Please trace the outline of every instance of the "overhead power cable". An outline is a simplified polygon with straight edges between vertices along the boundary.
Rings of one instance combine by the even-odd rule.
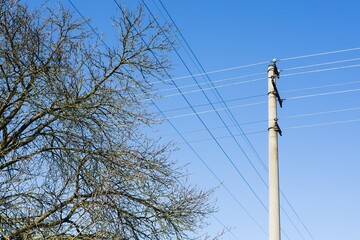
[[[286,93],[293,92],[305,91],[309,90],[322,89],[326,88],[342,86],[355,84],[359,84],[360,82],[360,81],[352,81],[350,82],[345,82],[333,84],[323,85],[311,87],[301,88],[294,89],[288,90],[283,90],[282,92]]]
[[[306,113],[294,115],[291,115],[279,117],[279,120],[286,119],[295,119],[305,117],[317,116],[330,114],[337,113],[355,111],[360,110],[360,107],[355,107],[351,108],[346,108],[333,110],[317,112]],[[261,123],[268,122],[268,120],[256,120],[258,121],[254,121],[241,123],[241,125],[246,125],[257,124]],[[180,133],[184,134],[190,134],[203,132],[206,130],[202,129],[198,129],[200,130],[184,131]],[[260,133],[267,131],[256,131],[254,132],[247,132],[246,135]],[[209,128],[212,130],[218,129],[222,129],[225,127],[221,126],[218,126],[220,127]],[[229,125],[229,128],[237,126],[235,125]],[[167,134],[169,135],[164,135],[166,136],[170,136],[175,134]]]
[[[213,71],[205,72],[197,74],[192,74],[180,77],[174,77],[172,80],[177,80],[189,78],[201,76],[203,76],[207,74],[212,74],[217,73],[224,72],[232,70],[246,68],[255,66],[264,65],[269,63],[269,61],[263,61],[265,62],[260,62],[252,64],[250,64],[234,67],[217,70]],[[172,81],[169,79],[165,79],[164,81],[159,81],[153,82],[154,84],[159,83],[168,82]]]
[[[232,99],[230,99],[226,100],[227,103],[235,101],[243,100],[248,99],[254,98],[263,97],[267,96],[267,94],[257,94],[259,95],[255,95],[243,97]],[[178,107],[180,108],[175,108],[164,110],[162,111],[165,112],[172,112],[176,111],[189,109],[189,107]],[[209,104],[210,103],[205,103],[203,104],[197,104],[192,106],[196,108],[201,107],[208,106]],[[212,103],[214,104],[218,104],[222,102],[217,101],[215,102]]]
[[[213,80],[212,83],[216,83],[233,80],[250,77],[262,75],[264,75],[264,72],[260,73],[257,73],[245,75],[228,78],[225,78],[217,80]],[[207,85],[210,83],[206,82],[202,82],[204,83],[195,84],[191,84],[179,87],[181,89],[187,88],[200,86],[203,85]],[[156,93],[168,91],[177,90],[176,88],[166,88],[168,89],[163,89],[156,91],[155,91],[151,93]]]
[[[308,128],[324,126],[331,125],[346,124],[351,123],[360,122],[360,118],[356,118],[356,119],[345,120],[339,121],[335,121],[320,123],[315,124],[301,125],[286,127],[282,128],[282,130],[290,130],[297,129]],[[195,143],[212,141],[212,138],[205,138],[207,139],[202,139],[190,141],[188,142],[191,144]],[[263,130],[261,131],[247,132],[246,135],[248,135],[264,133],[268,132],[267,130]],[[232,138],[232,136],[226,135],[224,136],[218,136],[217,139],[227,139]],[[243,136],[240,134],[236,134],[233,136],[238,137]]]
[[[238,69],[245,68],[262,65],[267,64],[270,62],[268,61],[262,61],[264,62],[260,62],[252,64],[248,64],[232,67],[206,72],[193,75],[189,75],[178,77],[174,77],[173,80],[183,79],[190,78],[194,76],[201,76],[207,74],[212,74],[216,73],[229,71]],[[355,47],[357,48],[352,48],[340,50],[332,51],[325,52],[312,54],[296,56],[295,57],[281,58],[276,61],[287,61],[299,59],[306,58],[321,56],[334,54],[348,52],[355,51],[359,51],[360,47]],[[165,79],[167,80],[154,82],[155,83],[169,82],[171,80],[167,79]]]
[[[238,85],[252,83],[261,81],[265,81],[267,78],[263,77],[265,78],[258,78],[250,80],[237,82],[233,83],[215,86],[199,89],[189,91],[180,93],[176,93],[172,94],[164,95],[161,99],[178,96],[184,94],[189,94],[216,89],[222,88],[235,86]],[[346,69],[358,67],[360,67],[360,64],[345,66],[330,68],[307,71],[302,72],[285,74],[281,75],[282,78],[285,77],[308,74],[315,73],[331,71]],[[143,101],[147,101],[149,100],[145,100]]]
[[[235,109],[239,108],[252,106],[259,105],[267,103],[267,101],[261,101],[259,102],[244,104],[233,106],[226,108],[219,108],[215,110],[214,109],[210,110],[202,111],[194,113],[183,114],[177,115],[168,116],[167,118],[170,119],[186,117],[210,113],[217,111],[223,111],[229,109]],[[287,102],[289,100],[293,100],[300,99],[316,97],[323,96],[341,94],[355,92],[356,92],[360,91],[360,88],[356,89],[354,89],[338,91],[329,92],[314,94],[305,95],[297,96],[286,98]]]
[[[325,52],[312,54],[298,56],[285,58],[280,58],[280,61],[285,61],[301,59],[306,58],[321,56],[333,54],[348,52],[355,51],[359,51],[360,49],[360,47],[354,47],[356,48],[351,48],[339,50]]]
[[[199,115],[216,112],[219,111],[223,111],[231,109],[235,109],[244,107],[248,107],[257,105],[261,105],[267,103],[267,101],[261,101],[259,102],[252,103],[246,104],[238,105],[230,107],[220,108],[203,111],[197,112],[195,111],[194,113],[182,114],[178,115],[168,116],[167,119],[172,119],[186,117],[197,115]]]
[[[334,110],[324,111],[319,112],[307,113],[295,115],[285,116],[278,119],[289,119],[305,117],[316,116],[329,114],[345,112],[354,111],[360,110],[360,107],[356,107],[352,108],[347,108]]]
[[[350,81],[352,82],[347,82],[332,84],[316,86],[313,87],[301,88],[286,90],[282,90],[283,93],[297,92],[311,90],[328,88],[333,87],[343,86],[347,85],[358,84],[360,83],[360,81]],[[229,99],[226,100],[227,104],[229,102],[233,102],[248,99],[261,97],[265,97],[267,95],[265,94],[257,94],[259,95],[254,95],[237,98]],[[176,111],[189,109],[189,107],[178,107],[180,108],[175,108],[164,110],[163,109],[164,114],[166,112],[171,112]],[[201,104],[193,105],[194,108],[208,106],[209,104],[207,103],[203,103],[205,104]],[[213,104],[218,104],[221,102],[213,102]]]
[[[336,61],[322,63],[309,65],[295,67],[283,69],[281,69],[281,72],[300,69],[316,67],[336,64],[348,62],[360,60],[360,58],[351,58],[353,59],[348,59]],[[213,83],[218,83],[233,80],[239,79],[256,76],[264,75],[264,72],[258,73],[250,74],[233,77],[220,79],[210,81]],[[205,82],[202,82],[204,83],[195,84],[191,84],[183,86],[180,87],[180,89],[190,88],[191,87],[195,87],[199,85],[204,85],[209,83]],[[178,90],[175,88],[167,88],[165,89],[161,89],[150,93],[157,93],[169,91]],[[283,76],[292,76],[286,74]],[[246,83],[246,80],[245,82],[242,83]]]
[[[268,120],[257,120],[259,121],[243,122],[239,124],[243,125],[241,126],[248,125],[263,123],[268,122]],[[180,133],[185,134],[192,134],[204,132],[207,130],[203,129],[196,129],[198,130],[193,130],[183,131]],[[213,130],[224,129],[224,127],[222,126],[217,126],[219,127],[214,127],[208,129]],[[165,137],[169,136],[173,136],[177,134],[175,133],[171,133],[163,135]],[[254,131],[256,132],[246,132],[246,135],[249,135],[260,132],[258,131]],[[237,126],[234,124],[232,125],[228,125],[228,127],[232,128]],[[264,131],[259,131],[262,132]]]
[[[337,64],[342,63],[354,61],[356,61],[360,60],[360,58],[351,58],[353,59],[348,59],[336,61],[326,62],[324,63],[314,64],[303,66],[293,67],[291,68],[281,69],[282,73],[284,71],[295,70],[307,68],[309,68],[321,66]]]
[[[256,82],[266,80],[266,78],[259,78],[255,79],[244,81],[228,84],[221,85],[198,89],[185,92],[179,93],[170,94],[162,96],[162,99],[165,98],[177,96],[181,95],[194,93],[211,90],[233,86],[243,84],[253,83]],[[180,87],[179,89],[181,89]]]
[[[307,128],[323,126],[339,124],[344,124],[349,123],[360,122],[360,118],[356,119],[346,120],[341,121],[337,121],[321,123],[315,124],[304,125],[289,127],[284,128],[286,129],[298,129]]]
[[[359,67],[360,67],[360,64],[354,64],[356,65],[351,65],[338,67],[322,69],[315,70],[303,72],[296,73],[282,74],[281,77],[293,76],[298,75],[308,74],[313,73],[324,72],[337,70],[344,69]]]
[[[286,100],[294,100],[298,99],[309,98],[321,96],[333,95],[338,94],[342,94],[347,93],[356,92],[360,91],[360,88],[356,89],[354,89],[338,91],[329,92],[314,94],[305,95],[292,97],[286,98]]]

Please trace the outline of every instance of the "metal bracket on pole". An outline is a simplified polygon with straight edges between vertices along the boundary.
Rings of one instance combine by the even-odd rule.
[[[276,64],[277,60],[277,59],[274,58],[272,61],[273,64],[275,77],[280,78],[280,73],[279,69],[278,69]]]
[[[274,126],[273,127],[269,127],[268,130],[272,129],[277,132],[278,132],[281,137],[282,135],[282,131],[277,121],[279,119],[275,118],[274,121]]]
[[[274,78],[273,76],[271,81],[275,91],[274,92],[275,95],[278,100],[280,106],[282,109],[282,105],[283,99],[280,97],[279,92],[276,86],[276,84],[274,80],[275,76]]]
[[[274,118],[275,124],[274,130],[279,133],[280,136],[282,136],[282,131],[279,125],[278,124],[277,119],[278,121],[277,117],[275,120]]]

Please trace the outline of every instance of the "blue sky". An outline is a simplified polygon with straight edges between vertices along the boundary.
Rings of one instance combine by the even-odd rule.
[[[205,188],[219,187],[215,194],[219,210],[209,221],[211,225],[205,230],[214,233],[227,226],[232,230],[224,234],[223,239],[267,239],[268,217],[262,203],[267,207],[267,189],[262,181],[267,182],[267,103],[267,66],[273,58],[280,59],[278,66],[282,72],[277,84],[281,97],[286,99],[283,108],[278,108],[279,124],[283,131],[283,136],[279,138],[280,172],[280,185],[284,196],[281,200],[283,210],[281,214],[283,234],[282,239],[337,240],[341,239],[356,240],[360,238],[360,150],[359,146],[360,120],[360,66],[360,22],[359,18],[360,2],[355,0],[335,1],[237,1],[233,0],[215,1],[175,1],[161,0],[205,70],[209,72],[208,77],[217,88],[217,92],[213,89],[205,90],[207,97],[195,85],[195,79],[205,88],[213,88],[204,76],[181,78],[190,74],[176,55],[171,55],[175,67],[171,72],[177,84],[182,87],[186,97],[200,118],[195,115],[183,98],[176,90],[163,91],[175,87],[170,85],[157,85],[164,98],[155,102],[173,125],[166,121],[153,134],[178,143],[179,149],[173,156],[182,165],[187,164],[191,182]],[[91,23],[111,46],[112,32],[110,17],[115,14],[116,6],[114,1],[71,0],[83,15],[92,19]],[[179,53],[193,74],[202,74],[199,66],[187,53],[186,45],[179,35]],[[148,7],[160,22],[170,21],[158,0],[145,0]],[[222,98],[231,111],[221,110],[226,107],[218,103]],[[182,133],[183,139],[175,132],[174,126]],[[214,111],[208,100],[210,100],[218,111]],[[66,5],[70,6],[68,0],[60,0]],[[57,2],[50,0],[47,4],[52,5]],[[136,1],[127,1],[133,7]],[[327,53],[314,56],[307,56],[319,53]],[[251,67],[242,67],[250,64],[256,64]],[[236,120],[242,129],[236,127]],[[187,140],[192,149],[183,140]],[[241,131],[246,133],[245,139]]]

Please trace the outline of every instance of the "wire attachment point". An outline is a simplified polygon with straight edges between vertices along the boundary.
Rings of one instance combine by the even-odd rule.
[[[274,80],[275,76],[273,76],[271,80],[272,84],[274,88],[274,94],[276,97],[278,101],[281,108],[282,108],[282,105],[283,99],[280,97],[279,92],[276,86],[276,84]]]
[[[275,123],[274,121],[275,125],[274,130],[279,133],[280,136],[282,136],[282,131],[279,125],[278,124],[277,120],[279,119],[276,118],[274,119]]]

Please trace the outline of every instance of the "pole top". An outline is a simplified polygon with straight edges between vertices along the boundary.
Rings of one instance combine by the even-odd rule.
[[[274,57],[272,61],[271,62],[273,63],[268,66],[268,71],[269,73],[270,69],[273,69],[274,73],[273,77],[276,78],[274,77],[280,78],[280,71],[277,66],[276,63],[276,62],[280,60],[278,60],[275,58]]]

